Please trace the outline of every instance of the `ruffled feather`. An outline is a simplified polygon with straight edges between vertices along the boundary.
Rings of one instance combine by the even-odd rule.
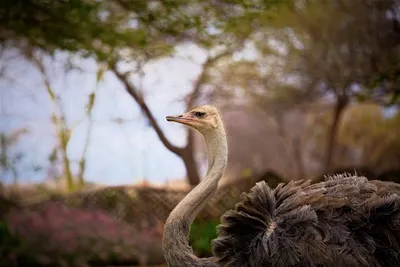
[[[221,224],[218,228],[218,238],[213,241],[213,251],[219,266],[234,267],[272,266],[276,267],[285,266],[388,266],[400,266],[399,254],[400,250],[400,190],[393,190],[388,194],[381,190],[382,184],[369,181],[365,178],[346,174],[327,177],[326,181],[311,186],[309,182],[299,181],[293,181],[286,184],[279,184],[274,191],[263,181],[256,184],[248,194],[244,194],[241,202],[236,205],[235,209],[228,211],[221,218]]]

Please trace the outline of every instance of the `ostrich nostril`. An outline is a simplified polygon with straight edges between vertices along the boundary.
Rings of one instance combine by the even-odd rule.
[[[183,117],[183,115],[179,115],[178,117]]]

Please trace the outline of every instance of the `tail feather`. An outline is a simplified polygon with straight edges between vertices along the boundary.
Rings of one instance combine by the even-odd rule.
[[[279,187],[274,191],[269,188],[264,181],[256,184],[248,195],[245,195],[243,201],[238,204],[234,210],[229,211],[222,216],[221,220],[221,224],[218,228],[218,238],[213,241],[213,250],[219,261],[222,266],[262,266],[270,264],[273,262],[279,262],[279,265],[270,265],[273,266],[293,266],[301,260],[303,247],[299,244],[304,237],[301,233],[307,233],[311,235],[319,235],[317,231],[308,231],[317,221],[317,216],[314,210],[308,205],[301,206],[292,203],[297,201],[304,193],[298,190],[298,186],[305,186],[309,183],[295,182],[288,183],[286,191],[284,186]],[[324,253],[319,252],[314,254],[325,254],[321,239],[311,238],[310,249],[314,250],[323,251]]]
[[[400,262],[397,255],[400,255],[400,194],[386,195],[380,188],[379,184],[370,182],[364,177],[346,175],[330,177],[327,181],[312,185],[307,181],[296,181],[278,185],[274,191],[263,181],[256,184],[249,194],[244,194],[241,202],[237,204],[234,210],[230,210],[221,217],[221,224],[218,228],[218,238],[213,241],[213,251],[219,265],[228,267],[273,266],[314,266],[318,267],[341,266],[400,266]]]
[[[399,256],[400,252],[400,226],[399,222],[400,212],[400,196],[394,194],[384,198],[377,197],[370,200],[366,206],[367,212],[369,212],[369,221],[371,225],[368,235],[372,236],[376,244],[376,248],[375,253],[376,257],[384,259],[391,266],[400,266],[400,260]]]

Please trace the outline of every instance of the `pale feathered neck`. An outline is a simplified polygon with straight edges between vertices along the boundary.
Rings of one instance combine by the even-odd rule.
[[[202,179],[201,183],[194,188],[174,209],[170,214],[165,224],[163,240],[163,246],[166,262],[171,266],[183,266],[182,264],[195,267],[200,266],[216,266],[211,259],[200,259],[195,256],[188,242],[190,226],[193,222],[196,216],[215,193],[218,187],[218,183],[224,172],[227,164],[228,154],[228,148],[226,134],[221,120],[220,119],[216,129],[202,134],[206,143],[208,156],[208,168],[206,176]]]

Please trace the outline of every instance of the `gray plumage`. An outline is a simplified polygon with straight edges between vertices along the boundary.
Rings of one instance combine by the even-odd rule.
[[[387,182],[369,181],[364,177],[342,175],[334,177],[321,183],[310,185],[310,181],[298,181],[279,185],[275,190],[271,190],[264,182],[258,183],[235,208],[222,216],[218,238],[213,241],[213,252],[216,257],[217,266],[327,266],[400,266],[399,249],[400,233],[400,208],[399,185]],[[392,187],[389,191],[385,191],[387,187]]]

